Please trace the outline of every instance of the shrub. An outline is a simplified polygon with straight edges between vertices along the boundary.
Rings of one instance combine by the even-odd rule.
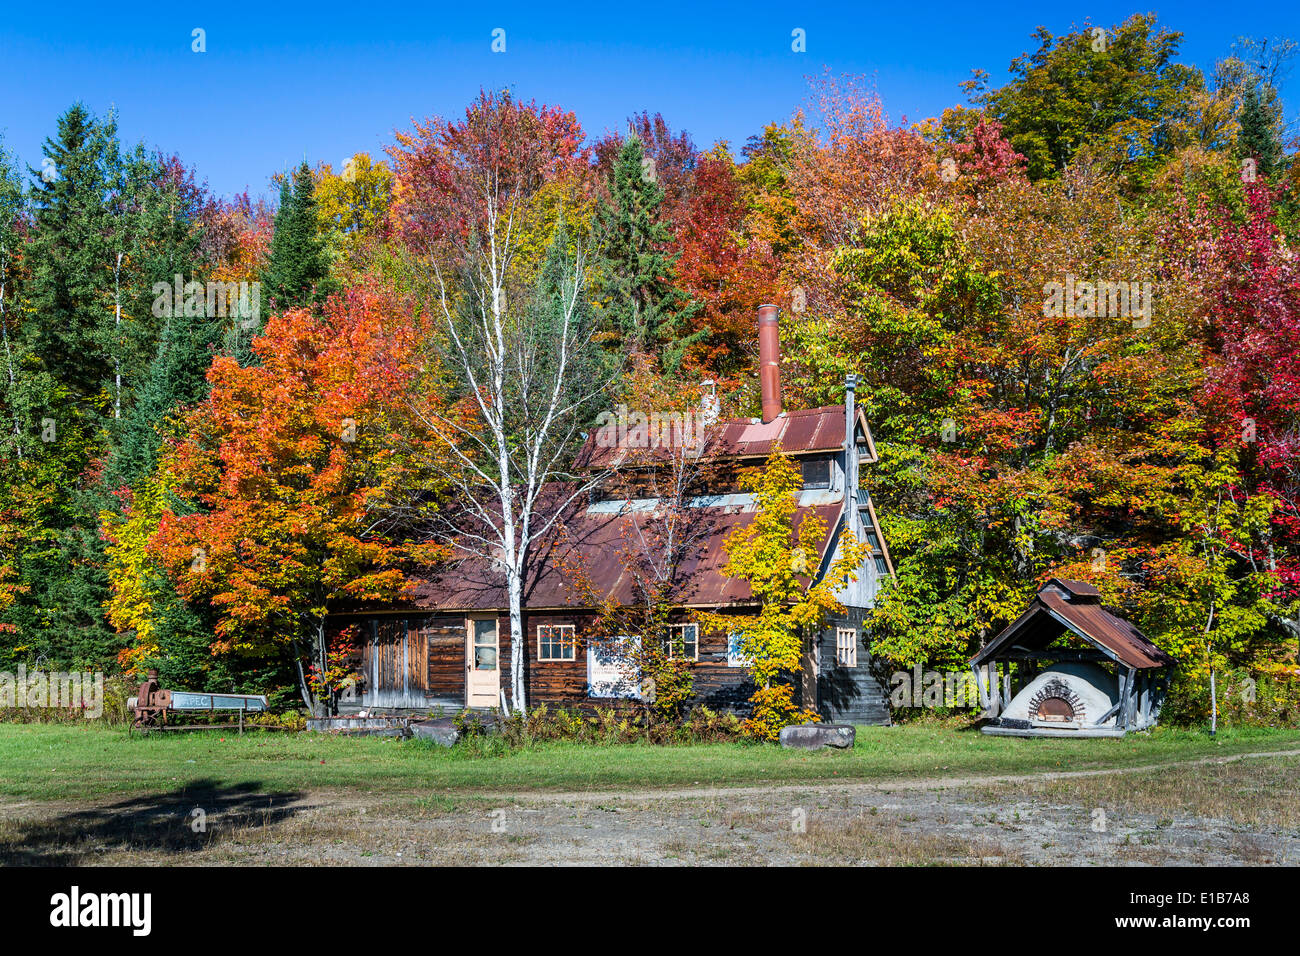
[[[1222,672],[1216,679],[1218,718],[1220,725],[1281,728],[1300,727],[1300,678],[1286,674],[1272,675],[1242,669]],[[1205,724],[1211,719],[1211,703],[1208,680],[1178,674],[1171,687],[1169,696],[1160,716],[1163,723],[1182,726]]]
[[[102,712],[99,718],[87,718],[81,707],[0,707],[0,722],[21,723],[48,723],[73,724],[90,719],[95,719],[108,726],[123,726],[133,717],[127,707],[126,700],[134,694],[137,686],[121,674],[104,677]]]
[[[742,721],[735,714],[715,712],[705,707],[697,707],[680,720],[660,720],[643,711],[600,707],[589,712],[560,708],[554,710],[544,704],[535,708],[526,716],[514,715],[499,719],[495,733],[490,736],[506,747],[521,747],[536,743],[560,741],[600,745],[638,742],[659,745],[735,741],[743,738]],[[480,751],[488,738],[487,728],[478,715],[467,711],[454,717],[454,724],[461,733],[462,741]]]
[[[788,684],[774,684],[769,687],[758,689],[751,698],[753,715],[741,723],[742,733],[755,738],[770,741],[778,740],[782,728],[786,726],[819,722],[819,716],[813,711],[801,707],[793,701],[793,687]]]
[[[282,729],[292,731],[304,731],[306,727],[306,718],[300,711],[290,711],[281,713],[266,712],[246,718],[246,727]]]

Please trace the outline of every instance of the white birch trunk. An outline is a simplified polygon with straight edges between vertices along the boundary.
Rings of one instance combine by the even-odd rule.
[[[116,354],[116,350],[120,343],[121,312],[120,293],[120,273],[123,255],[119,250],[116,256],[116,260],[114,268],[115,290],[114,294],[115,314],[115,332],[116,340],[114,345],[115,395],[114,419],[120,418],[121,410],[121,396],[122,378],[120,370],[120,360]]]
[[[461,375],[481,427],[470,429],[447,417],[424,418],[426,424],[447,444],[446,473],[463,509],[446,532],[456,547],[490,561],[503,575],[510,625],[510,705],[515,712],[526,712],[526,649],[522,606],[526,585],[526,562],[530,547],[553,528],[570,505],[601,479],[589,475],[561,501],[540,500],[550,482],[571,478],[562,468],[564,457],[572,449],[580,414],[596,391],[576,399],[567,392],[578,352],[590,345],[590,331],[581,327],[585,261],[579,250],[571,278],[563,284],[559,329],[544,343],[535,340],[524,323],[510,321],[506,287],[514,254],[513,212],[503,210],[494,170],[483,184],[485,223],[483,245],[461,250],[470,280],[460,292],[472,301],[475,315],[468,323],[451,304],[438,260],[431,262],[437,281],[438,303],[448,337],[445,361]],[[548,367],[538,359],[543,348],[553,363]]]
[[[511,677],[513,710],[526,715],[527,705],[525,689],[526,685],[524,670],[524,651],[527,645],[523,634],[522,615],[522,581],[519,574],[511,572],[509,575],[508,588],[511,652]]]

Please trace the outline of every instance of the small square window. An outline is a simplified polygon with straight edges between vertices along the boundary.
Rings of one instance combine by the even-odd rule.
[[[687,659],[698,660],[698,624],[682,624],[670,625],[668,629],[668,637],[665,644],[665,651],[669,659]]]
[[[839,665],[845,667],[857,667],[857,631],[853,628],[836,628],[836,658]]]
[[[831,484],[831,461],[827,458],[814,458],[801,461],[802,479],[802,488],[807,489],[829,489]]]
[[[570,624],[537,625],[538,661],[575,661],[576,636],[575,626]]]

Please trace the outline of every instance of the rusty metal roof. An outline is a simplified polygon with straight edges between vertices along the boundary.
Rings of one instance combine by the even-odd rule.
[[[976,666],[995,659],[1012,648],[1042,649],[1067,631],[1074,633],[1111,658],[1129,667],[1145,670],[1174,664],[1173,658],[1157,647],[1131,623],[1102,606],[1100,593],[1092,584],[1053,577],[1041,588],[1027,610],[970,660]]]
[[[576,506],[551,535],[532,549],[523,604],[530,610],[591,606],[579,581],[585,577],[594,593],[625,605],[637,601],[635,580],[627,568],[626,555],[653,533],[653,512],[628,508],[614,513]],[[681,583],[672,598],[681,606],[714,606],[749,603],[754,599],[747,583],[726,576],[723,543],[732,532],[751,523],[756,512],[752,506],[692,507],[689,534],[695,543],[680,564],[677,577]],[[413,585],[406,598],[420,609],[451,611],[493,610],[507,608],[503,573],[479,556],[461,549],[450,562],[409,575]],[[821,518],[826,530],[819,547],[818,562],[824,557],[829,544],[834,540],[843,503],[829,503],[800,508],[795,518],[796,525],[812,513]]]
[[[845,406],[837,405],[812,409],[787,411],[766,423],[758,419],[742,418],[720,420],[706,431],[703,453],[704,457],[767,458],[778,445],[785,454],[796,456],[837,451],[843,449],[845,434]],[[577,459],[577,467],[593,469],[615,468],[638,458],[669,460],[672,456],[669,449],[623,447],[617,444],[600,444],[597,439],[599,432],[593,431],[588,437]],[[858,409],[857,418],[861,436],[868,449],[868,462],[876,459],[874,441],[862,410]]]

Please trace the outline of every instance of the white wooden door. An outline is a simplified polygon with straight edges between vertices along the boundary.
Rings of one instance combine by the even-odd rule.
[[[466,685],[466,705],[472,707],[490,707],[499,705],[501,679],[498,629],[496,616],[470,618],[467,622]]]

